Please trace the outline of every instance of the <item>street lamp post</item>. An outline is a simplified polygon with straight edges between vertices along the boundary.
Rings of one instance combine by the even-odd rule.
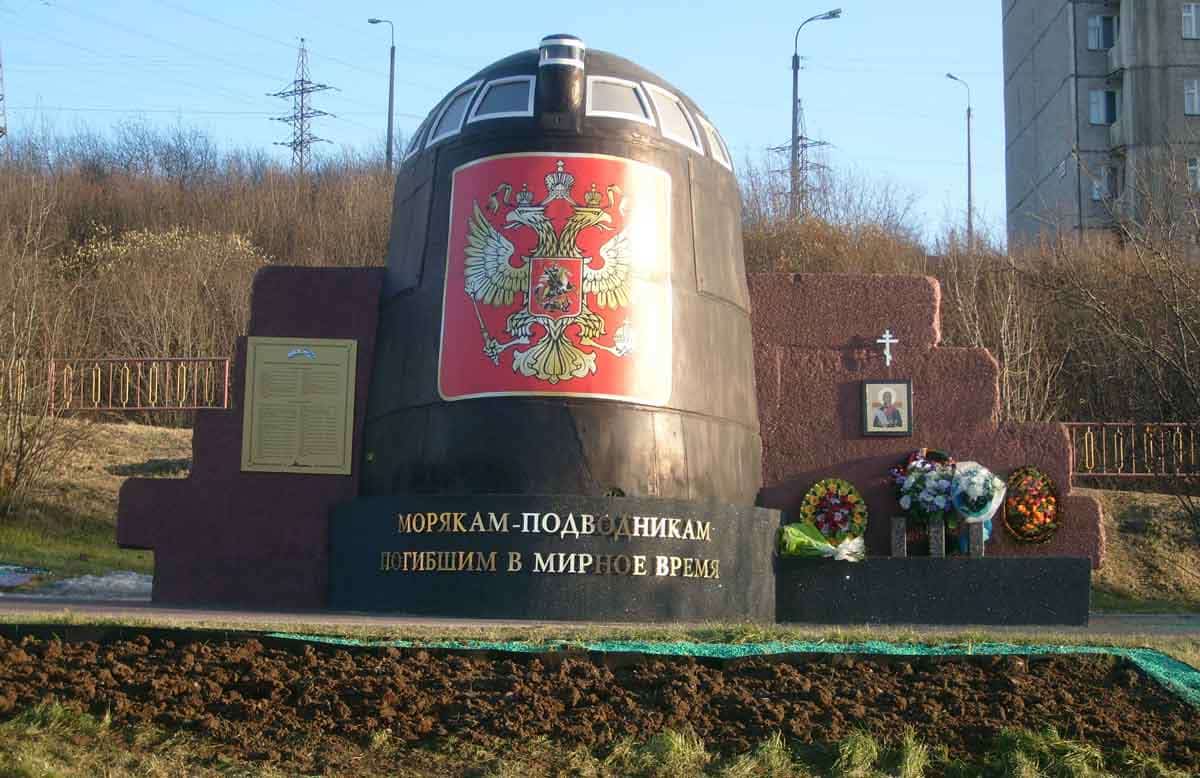
[[[804,26],[813,21],[839,19],[843,10],[839,8],[812,17],[806,20],[797,28],[794,38],[794,51],[792,61],[792,110],[791,133],[790,188],[789,215],[792,219],[797,216],[799,208],[799,142],[798,77],[799,71],[798,38],[800,31]]]
[[[388,102],[387,125],[386,168],[390,174],[393,167],[393,127],[394,105],[394,81],[395,59],[394,26],[390,20],[375,18],[371,18],[367,20],[369,24],[387,23],[390,29],[391,37],[389,68],[389,89]]]
[[[968,197],[967,214],[967,245],[969,250],[974,247],[973,221],[973,168],[972,145],[972,104],[969,84],[951,73],[946,73],[947,78],[962,84],[967,90],[967,110],[966,114],[967,124]]]

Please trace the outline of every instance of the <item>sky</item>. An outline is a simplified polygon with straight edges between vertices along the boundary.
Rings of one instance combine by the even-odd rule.
[[[809,23],[800,33],[800,86],[809,136],[827,142],[830,162],[914,194],[918,224],[930,239],[966,218],[966,89],[945,77],[951,71],[970,84],[974,115],[976,228],[1003,240],[1005,212],[1001,3],[991,0],[925,0],[919,3],[849,0],[788,3],[763,0],[653,2],[495,2],[397,3],[380,0],[204,0],[0,0],[0,45],[11,134],[47,128],[66,133],[82,127],[102,130],[126,120],[200,127],[225,147],[264,148],[286,160],[291,152],[271,143],[288,138],[289,127],[268,118],[290,112],[290,102],[266,96],[287,86],[294,76],[299,37],[308,41],[311,79],[338,88],[315,95],[314,106],[337,116],[313,121],[316,135],[355,148],[382,147],[386,128],[388,25],[367,25],[370,16],[394,21],[397,51],[395,111],[397,132],[407,135],[451,88],[494,60],[536,45],[546,33],[568,33],[641,64],[691,97],[717,125],[738,161],[789,142],[792,54],[794,30],[807,18],[842,3],[842,19]]]

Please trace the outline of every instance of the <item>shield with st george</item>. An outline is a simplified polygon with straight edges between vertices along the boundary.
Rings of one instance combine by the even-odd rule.
[[[554,319],[580,316],[582,310],[581,286],[585,259],[566,257],[547,258],[543,257],[532,257],[528,260],[530,264],[530,313],[535,316],[542,316]]]
[[[439,392],[445,400],[511,395],[573,395],[663,405],[669,401],[671,373],[670,216],[670,177],[663,171],[641,162],[603,155],[524,153],[489,157],[457,168],[453,177],[439,372]]]

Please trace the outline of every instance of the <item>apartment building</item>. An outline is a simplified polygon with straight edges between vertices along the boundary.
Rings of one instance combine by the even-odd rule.
[[[1007,220],[1010,244],[1036,240],[1039,234],[1111,228],[1114,214],[1136,214],[1146,194],[1164,193],[1182,187],[1200,188],[1200,3],[1175,0],[1002,0],[1006,115]]]

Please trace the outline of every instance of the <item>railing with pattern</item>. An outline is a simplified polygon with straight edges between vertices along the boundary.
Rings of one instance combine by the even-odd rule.
[[[0,409],[12,409],[21,412],[29,395],[30,385],[29,367],[24,359],[10,361],[8,364],[0,365]]]
[[[51,360],[49,366],[49,406],[52,413],[75,411],[182,411],[229,408],[230,358],[107,358],[82,360]]]
[[[1078,477],[1128,478],[1177,478],[1200,477],[1200,425],[1179,423],[1068,423],[1074,454],[1073,474]]]

